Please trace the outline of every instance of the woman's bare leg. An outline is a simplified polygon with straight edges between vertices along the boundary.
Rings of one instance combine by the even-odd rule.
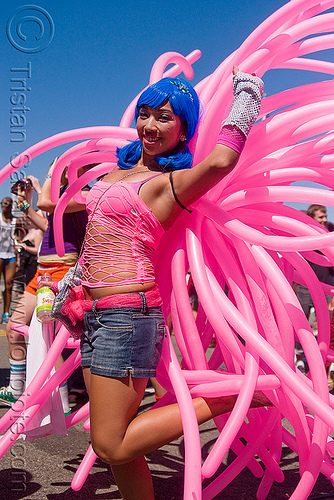
[[[178,403],[150,410],[136,416],[141,401],[147,384],[147,379],[133,378],[111,378],[93,374],[87,375],[88,369],[85,369],[85,378],[88,382],[88,391],[90,395],[91,437],[93,448],[99,457],[106,462],[111,464],[117,484],[125,500],[150,500],[154,498],[149,495],[151,480],[149,480],[148,469],[144,468],[143,456],[180,437],[184,433]],[[229,412],[233,409],[237,396],[228,396],[219,398],[197,398],[192,400],[199,425],[218,415]],[[252,406],[265,406],[269,401],[260,393],[258,402],[254,400]],[[139,485],[145,491],[146,496],[138,497]]]
[[[157,380],[155,377],[151,377],[150,380],[151,383],[153,388],[154,388],[156,400],[162,398],[167,391],[164,388]]]
[[[111,468],[118,488],[124,500],[154,500],[154,495],[152,479],[145,457],[142,456],[126,464],[120,465],[113,465]],[[91,375],[89,367],[83,367],[83,374],[87,391],[90,395],[91,387]],[[142,399],[147,383],[147,379],[136,379],[144,382],[140,384],[141,392],[136,398],[135,396],[137,410]],[[90,400],[91,409],[92,405]]]
[[[145,457],[143,456],[131,462],[121,465],[113,465],[111,468],[113,474],[118,488],[124,500],[154,500],[154,493],[152,477]]]
[[[83,376],[87,392],[90,393],[90,376],[91,378],[90,368],[88,367],[82,367],[83,372]]]
[[[5,265],[3,259],[0,258],[0,280],[3,275],[4,278],[4,273]],[[5,289],[5,287],[2,293],[3,306],[4,306]],[[3,313],[5,312],[3,307]]]
[[[23,336],[12,329],[12,322],[29,325],[31,320],[32,315],[36,306],[36,296],[30,293],[25,292],[23,297],[18,301],[17,306],[12,315],[10,320],[6,326],[6,331],[9,348],[9,356],[11,360],[22,361],[26,358],[26,342]]]
[[[10,320],[9,321],[6,326],[6,331],[8,343],[10,363],[9,390],[14,398],[19,398],[24,390],[26,381],[26,352],[27,354],[26,340],[24,336],[12,329],[13,322],[23,324],[29,324],[36,304],[36,296],[32,294],[25,292],[25,295],[19,300]]]
[[[4,279],[5,283],[4,298],[4,313],[9,313],[10,306],[11,302],[12,289],[13,285],[13,281],[16,271],[16,262],[10,262],[4,266]]]
[[[90,391],[91,438],[94,449],[101,458],[108,463],[119,465],[126,463],[157,449],[182,435],[183,431],[181,418],[178,403],[147,411],[136,417],[137,410],[144,394],[146,379],[133,379],[129,377],[125,379],[109,378],[91,374]],[[193,402],[199,425],[218,415],[231,411],[236,399],[235,395],[230,397],[203,399],[205,398],[195,398]]]

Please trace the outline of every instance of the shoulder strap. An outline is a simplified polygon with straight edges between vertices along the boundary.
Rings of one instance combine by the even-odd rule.
[[[143,185],[147,182],[154,178],[163,174],[164,173],[160,173],[156,174],[146,179],[145,179],[142,181],[135,183],[128,182],[130,183],[128,184],[134,184],[139,185],[139,187],[137,193],[139,195],[140,190]]]
[[[174,197],[176,202],[177,202],[180,207],[190,213],[192,213],[192,211],[190,210],[181,203],[177,196],[175,192],[173,183],[172,172],[170,172],[169,178],[173,194]]]

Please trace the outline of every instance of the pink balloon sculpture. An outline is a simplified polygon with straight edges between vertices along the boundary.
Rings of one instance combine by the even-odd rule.
[[[184,213],[164,236],[155,256],[157,278],[163,295],[165,316],[171,313],[174,332],[182,357],[182,370],[169,337],[165,341],[158,378],[169,391],[158,404],[163,405],[176,399],[180,404],[185,438],[185,466],[184,499],[212,499],[246,466],[257,477],[262,477],[256,498],[265,499],[274,481],[282,482],[285,476],[279,466],[283,441],[299,455],[301,477],[291,499],[302,500],[308,497],[320,472],[334,482],[333,442],[329,436],[334,429],[334,398],[328,391],[325,362],[334,360],[334,351],[329,349],[330,323],[325,294],[334,295],[334,288],[319,282],[305,259],[327,266],[334,266],[334,233],[329,233],[305,214],[286,206],[283,202],[318,203],[334,207],[334,175],[332,169],[334,158],[334,84],[332,79],[289,89],[272,96],[264,97],[259,119],[252,130],[237,167],[194,206],[192,214]],[[334,63],[313,58],[316,51],[334,48],[334,13],[324,11],[334,7],[334,0],[294,0],[285,5],[266,20],[215,71],[196,86],[205,113],[190,147],[194,153],[194,163],[201,161],[214,147],[221,123],[228,113],[232,98],[231,68],[234,63],[243,71],[253,72],[262,77],[268,70],[286,68],[334,75]],[[115,166],[115,148],[136,137],[136,132],[131,126],[135,103],[135,98],[124,114],[119,127],[90,127],[61,133],[34,145],[14,160],[17,169],[29,159],[60,144],[83,140],[62,155],[56,165],[52,181],[52,198],[57,202],[62,171],[69,164],[69,187],[58,203],[55,213],[56,240],[59,256],[64,253],[61,229],[62,215],[70,197],[80,200],[79,188]],[[191,399],[198,396],[222,396],[238,393],[237,403],[231,413],[214,419],[220,434],[202,466],[199,432]],[[198,50],[186,57],[173,53],[164,54],[155,62],[150,79],[150,84],[164,76],[175,76],[183,71],[187,78],[192,78],[192,65],[201,54]],[[292,288],[293,281],[308,286],[314,301],[318,322],[318,336],[316,340]],[[81,487],[95,460],[94,452],[89,449],[73,481],[73,490]],[[296,337],[302,345],[311,372],[306,377],[294,367],[294,341]],[[185,274],[190,270],[199,299],[199,311],[195,322],[189,301]],[[263,390],[276,407],[248,410],[254,390]],[[236,455],[235,460],[202,491],[202,480],[214,475],[230,447]],[[100,164],[78,179],[76,170],[88,161]],[[313,181],[318,187],[303,188],[292,184],[301,180]],[[207,349],[214,334],[218,345],[207,360]],[[7,165],[0,173],[0,180],[6,179],[13,170],[13,165]],[[294,435],[282,427],[281,420],[283,416],[292,424]],[[254,458],[255,454],[262,460],[264,470]],[[165,67],[172,62],[176,64],[165,73]],[[62,381],[65,372],[57,375]],[[312,59],[304,57],[312,52]]]

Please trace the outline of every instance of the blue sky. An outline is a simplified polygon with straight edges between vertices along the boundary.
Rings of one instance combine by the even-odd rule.
[[[7,164],[12,156],[33,144],[56,133],[75,128],[98,125],[118,125],[122,115],[130,101],[147,84],[151,67],[158,56],[167,51],[176,51],[185,55],[197,48],[202,51],[202,58],[194,64],[195,77],[191,83],[195,84],[209,74],[263,21],[285,3],[277,0],[258,0],[251,2],[236,0],[222,0],[198,2],[198,0],[172,0],[152,3],[135,1],[101,1],[95,4],[76,1],[39,1],[36,5],[47,11],[52,19],[54,30],[53,39],[45,49],[38,52],[28,53],[18,50],[9,41],[6,31],[6,23],[25,2],[8,1],[2,2],[0,26],[0,37],[2,77],[0,81],[0,128],[1,146],[0,151],[1,167]],[[9,117],[13,106],[10,101],[12,95],[11,80],[18,68],[27,68],[31,67],[31,77],[27,78],[26,103],[27,107],[25,129],[26,133],[24,142],[13,144]],[[318,75],[282,70],[265,74],[265,89],[267,96],[289,87],[319,79]],[[27,171],[42,180],[53,157],[60,154],[64,148],[59,148],[35,158]],[[9,193],[9,180],[0,187],[0,197]],[[37,30],[33,23],[26,24],[25,29]],[[330,212],[330,218],[334,221],[334,213]]]

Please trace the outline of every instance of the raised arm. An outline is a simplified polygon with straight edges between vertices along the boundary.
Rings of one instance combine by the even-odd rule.
[[[203,195],[229,173],[236,165],[246,140],[248,134],[252,126],[256,121],[260,108],[263,83],[261,79],[255,76],[240,72],[238,72],[238,68],[234,67],[233,87],[234,97],[230,112],[220,132],[217,143],[210,155],[197,165],[188,170],[177,171],[173,173],[173,182],[175,193],[177,197],[183,205],[187,206],[194,202]]]
[[[44,232],[45,232],[48,226],[48,222],[47,217],[42,215],[42,212],[38,213],[31,207],[32,196],[33,188],[39,196],[41,188],[40,183],[38,179],[31,176],[28,176],[32,183],[32,187],[27,186],[23,192],[19,187],[18,196],[18,207],[34,224],[37,228]]]
[[[51,214],[54,210],[56,205],[51,200],[51,181],[53,170],[58,158],[56,158],[49,167],[48,173],[45,177],[45,181],[39,192],[38,196],[38,200],[37,204],[38,208]],[[80,204],[71,199],[68,204],[65,210],[65,213],[70,213],[82,211],[86,209],[86,204]],[[87,194],[87,191],[81,191],[84,196]]]
[[[22,210],[30,219],[37,227],[39,229],[44,232],[45,232],[48,226],[48,222],[47,218],[43,216],[38,213],[30,206],[25,210]]]

